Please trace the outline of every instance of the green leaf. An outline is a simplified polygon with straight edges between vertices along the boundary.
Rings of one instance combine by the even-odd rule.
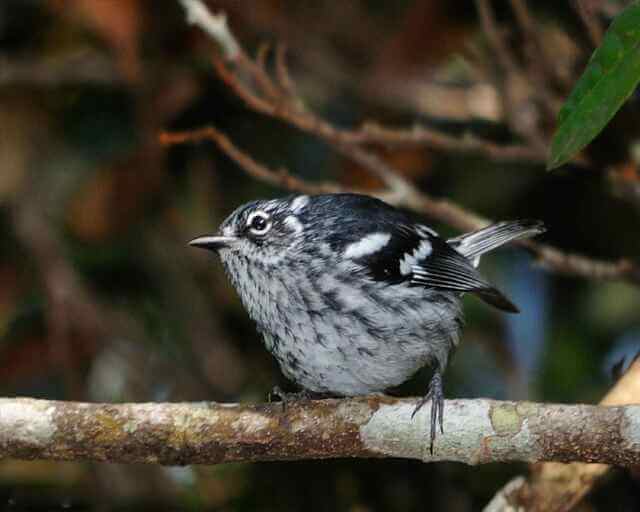
[[[640,3],[636,2],[629,6],[617,16],[607,31],[600,47],[593,53],[586,69],[558,114],[558,127],[553,139],[547,169],[551,170],[567,162],[593,139],[605,126],[635,89],[640,79]]]

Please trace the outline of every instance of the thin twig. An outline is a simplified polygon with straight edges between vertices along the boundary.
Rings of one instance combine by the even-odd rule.
[[[284,168],[273,170],[257,162],[253,158],[233,144],[227,136],[212,127],[207,127],[187,132],[173,133],[165,132],[161,134],[160,139],[161,144],[169,145],[207,140],[215,143],[219,149],[229,156],[235,163],[249,175],[259,180],[272,185],[311,194],[338,192],[340,186],[330,183],[310,184],[292,175]]]
[[[553,61],[548,56],[542,41],[542,36],[536,25],[536,23],[531,14],[526,0],[510,0],[511,6],[525,39],[525,46],[529,54],[528,56],[537,69],[543,73],[555,78]]]
[[[248,174],[261,181],[293,191],[313,194],[335,192],[362,192],[377,196],[394,205],[404,207],[429,216],[463,231],[478,229],[488,225],[490,221],[445,199],[435,199],[420,191],[397,174],[389,175],[390,168],[378,158],[376,164],[364,159],[375,158],[372,154],[355,152],[355,158],[364,165],[380,165],[380,176],[386,176],[388,188],[375,191],[366,191],[348,188],[332,182],[313,184],[296,177],[284,168],[273,170],[255,160],[233,144],[228,137],[211,126],[193,131],[174,133],[168,132],[162,133],[160,139],[161,143],[168,145],[206,140],[212,141]],[[563,252],[551,246],[531,241],[518,242],[530,251],[542,267],[560,273],[594,279],[620,279],[640,285],[640,269],[628,260],[613,262],[595,260],[582,255]]]
[[[284,44],[277,44],[275,51],[275,63],[276,76],[279,84],[289,97],[295,98],[296,94],[296,90],[295,85],[290,76],[286,61],[286,48]]]
[[[297,103],[293,103],[290,98],[283,98],[275,104],[258,96],[246,85],[244,85],[221,59],[214,57],[213,62],[214,68],[221,79],[249,108],[265,115],[277,118],[305,132],[322,138],[331,143],[342,145],[375,144],[390,146],[425,146],[442,151],[449,151],[478,153],[497,160],[510,161],[522,161],[544,163],[547,154],[529,146],[502,146],[470,136],[460,138],[446,135],[423,127],[415,127],[411,129],[393,129],[373,123],[365,123],[357,130],[339,129],[308,111],[300,109]],[[264,76],[260,82],[264,83]]]
[[[188,23],[193,24],[199,27],[213,39],[219,43],[223,51],[225,58],[231,60],[236,59],[240,52],[240,46],[228,27],[226,16],[223,12],[217,15],[212,14],[204,3],[200,0],[178,0],[186,11],[186,18]]]
[[[603,3],[599,1],[589,0],[573,0],[571,3],[578,14],[581,20],[588,32],[591,41],[594,47],[598,47],[602,42],[604,31],[597,17],[597,5]]]
[[[498,28],[491,8],[489,4],[489,0],[476,0],[476,6],[483,31],[488,41],[491,48],[494,52],[502,69],[506,73],[515,73],[519,75],[520,71],[516,63],[516,60],[507,46]]]
[[[532,17],[526,0],[510,0],[511,6],[523,34],[524,44],[529,71],[528,76],[535,81],[536,86],[533,93],[539,99],[541,104],[545,109],[547,116],[551,119],[555,118],[560,102],[555,96],[548,84],[549,80],[560,81],[554,62],[549,57],[544,45],[541,33]],[[561,85],[570,85],[565,83]]]
[[[470,134],[459,137],[449,135],[417,125],[409,129],[401,128],[392,128],[369,122],[364,124],[358,130],[345,130],[339,135],[344,141],[353,144],[377,144],[389,147],[403,147],[422,146],[444,152],[467,153],[477,154],[498,162],[525,162],[529,164],[544,163],[546,159],[546,154],[533,147],[525,145],[503,145],[480,139]]]
[[[499,161],[524,161],[532,163],[545,163],[547,152],[530,146],[503,146],[471,136],[455,137],[422,127],[415,127],[411,129],[393,129],[373,123],[366,123],[358,130],[340,129],[319,118],[309,111],[301,109],[300,102],[287,94],[295,87],[289,84],[286,96],[282,95],[278,100],[272,101],[258,96],[233,73],[223,60],[213,56],[213,66],[220,79],[251,109],[266,115],[277,118],[303,131],[320,137],[331,143],[352,145],[361,144],[380,144],[388,146],[425,146],[441,151],[449,151],[477,153]],[[248,71],[255,72],[260,88],[271,96],[276,87],[264,73],[262,66],[252,66]],[[236,62],[238,66],[248,64],[244,60]]]
[[[115,86],[121,83],[123,79],[118,73],[110,60],[96,52],[83,51],[46,59],[29,60],[24,58],[18,59],[10,59],[0,56],[0,87],[7,87],[21,85],[44,87],[58,87],[68,85],[80,84],[85,85],[94,83]]]
[[[213,57],[213,66],[219,77],[250,109],[286,123],[326,142],[338,152],[362,166],[382,180],[386,188],[374,193],[392,204],[406,207],[431,216],[462,230],[477,229],[486,225],[489,221],[449,201],[435,199],[420,191],[363,144],[368,143],[397,140],[410,140],[409,133],[366,125],[359,130],[342,130],[300,106],[301,102],[273,81],[263,65],[248,58],[246,53],[240,48],[238,57],[233,64],[233,69],[222,59]],[[346,190],[335,183],[311,184],[297,178],[284,169],[273,171],[257,162],[237,147],[223,134],[210,127],[181,134],[163,134],[163,143],[170,143],[207,138],[214,142],[249,174],[268,183],[307,193]],[[628,261],[602,262],[579,255],[564,253],[552,247],[531,241],[522,244],[529,249],[543,266],[564,273],[592,278],[613,279],[624,279],[640,285],[640,270]],[[476,0],[485,31],[491,40],[507,71],[511,73],[519,72],[513,58],[498,34],[491,10],[486,0]],[[428,140],[442,144],[453,144],[452,140],[436,136],[424,129],[419,129],[413,136],[424,143]],[[257,92],[239,77],[241,70],[255,85]],[[481,147],[488,152],[496,149],[476,142],[475,150]],[[531,143],[537,154],[545,154],[538,143]],[[539,134],[529,134],[540,143]]]
[[[498,74],[493,78],[494,84],[500,95],[507,123],[514,132],[526,138],[530,145],[543,153],[547,151],[547,143],[543,134],[541,134],[538,127],[539,123],[535,110],[536,104],[529,99],[535,95],[534,88],[529,84],[529,80],[524,74],[510,48],[505,42],[504,38],[497,25],[489,0],[476,0],[476,6],[483,32],[493,53],[496,57],[502,75]],[[522,90],[526,90],[526,94],[522,94]]]

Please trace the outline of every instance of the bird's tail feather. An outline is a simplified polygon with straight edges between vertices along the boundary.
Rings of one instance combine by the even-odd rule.
[[[510,313],[520,313],[519,308],[505,295],[501,291],[494,287],[489,287],[482,289],[474,290],[473,293],[485,302],[503,311]]]
[[[544,232],[545,228],[541,221],[533,220],[518,220],[510,221],[500,222],[474,232],[468,233],[455,238],[449,239],[447,242],[459,252],[471,260],[477,266],[481,255],[507,243],[512,241],[531,237]]]

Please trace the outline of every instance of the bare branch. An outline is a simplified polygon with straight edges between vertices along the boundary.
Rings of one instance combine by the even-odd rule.
[[[170,465],[209,464],[243,461],[312,459],[351,457],[394,457],[431,461],[446,460],[474,464],[502,461],[537,461],[542,460],[600,462],[628,467],[640,465],[640,406],[610,407],[503,402],[484,399],[447,401],[443,435],[437,438],[433,456],[429,449],[429,406],[411,419],[416,400],[374,396],[349,399],[296,402],[283,411],[281,404],[240,405],[205,402],[182,403],[101,404],[25,399],[0,399],[0,456],[24,459],[91,460],[124,463],[153,463]]]
[[[178,0],[186,11],[187,22],[198,26],[220,45],[226,58],[232,60],[236,58],[240,52],[240,47],[235,38],[228,28],[226,16],[223,12],[217,15],[212,14],[204,3],[200,0]]]
[[[532,98],[540,94],[530,83],[530,78],[526,76],[498,27],[489,0],[475,0],[476,6],[483,31],[491,49],[495,55],[503,76],[492,77],[496,88],[500,93],[507,123],[514,132],[526,138],[531,146],[543,153],[547,151],[547,143],[546,136],[540,131],[537,107]]]
[[[604,32],[599,20],[598,19],[598,12],[601,2],[597,0],[572,0],[571,3],[581,19],[587,30],[592,43],[594,47],[598,47],[601,43],[603,38]]]
[[[381,179],[386,188],[375,192],[367,191],[393,204],[406,207],[431,216],[462,230],[471,230],[483,227],[490,221],[449,201],[435,199],[422,192],[380,158],[366,144],[419,144],[447,150],[468,150],[503,158],[526,158],[544,160],[546,153],[537,134],[530,146],[501,147],[475,139],[461,140],[422,128],[407,130],[394,130],[369,123],[356,130],[340,129],[303,107],[302,101],[293,95],[294,85],[287,71],[282,50],[276,56],[277,84],[265,69],[265,50],[261,51],[255,62],[248,57],[241,47],[236,60],[230,64],[214,56],[213,65],[219,77],[250,109],[286,123],[324,141],[340,153]],[[239,149],[225,136],[211,127],[184,133],[162,134],[164,144],[209,139],[214,142],[249,174],[268,183],[307,193],[346,190],[337,184],[329,183],[314,185],[296,178],[284,169],[274,171],[260,164]],[[602,262],[579,255],[565,253],[547,245],[526,240],[522,245],[528,248],[545,268],[572,275],[603,279],[622,279],[640,285],[640,269],[629,261]],[[498,33],[489,4],[484,0],[476,0],[485,31],[496,51],[502,53],[503,66],[511,73],[520,73],[510,53]]]
[[[280,86],[290,97],[294,98],[296,93],[295,89],[295,85],[291,79],[286,62],[286,56],[287,50],[284,44],[277,44],[275,51],[275,55],[276,67],[275,65],[277,79]]]
[[[539,29],[529,10],[527,0],[510,0],[511,7],[514,12],[517,21],[522,31],[525,42],[526,51],[529,53],[528,57],[532,63],[542,75],[549,75],[550,78],[556,78],[553,72],[555,68],[553,62],[545,50],[544,42],[544,35]]]
[[[273,170],[259,163],[232,143],[227,136],[211,126],[191,131],[175,133],[165,132],[160,135],[160,143],[167,145],[208,140],[214,143],[241,168],[249,175],[268,184],[282,187],[289,190],[293,190],[311,194],[316,194],[336,192],[341,188],[336,184],[328,183],[310,184],[292,175],[284,168]]]
[[[495,54],[501,67],[505,73],[520,73],[515,58],[509,48],[505,43],[503,36],[498,27],[488,0],[476,0],[476,7],[483,30],[488,42]]]
[[[546,161],[546,153],[530,146],[518,145],[501,145],[479,139],[471,135],[460,137],[451,136],[419,125],[409,129],[383,127],[376,123],[364,123],[360,129],[352,130],[338,128],[300,107],[301,102],[288,94],[294,87],[289,77],[287,85],[288,93],[274,101],[261,98],[239,79],[222,60],[214,57],[213,62],[214,68],[221,79],[249,108],[265,115],[276,118],[305,132],[321,138],[332,144],[348,145],[379,144],[391,147],[408,146],[424,146],[440,151],[453,151],[479,154],[498,161],[524,161],[534,163],[542,163]],[[265,77],[260,73],[261,88],[265,89]],[[268,88],[269,94],[276,86],[271,84]]]
[[[563,252],[551,246],[530,241],[521,241],[520,244],[533,252],[541,266],[559,273],[600,280],[621,279],[640,286],[640,269],[638,265],[627,259],[621,259],[617,261],[600,261],[578,254]]]
[[[512,510],[521,510],[547,512],[562,512],[571,510],[610,471],[611,467],[605,464],[589,464],[581,463],[563,464],[554,462],[533,465],[530,478],[517,477],[504,486],[487,506],[484,512],[506,512]],[[609,406],[618,405],[627,405],[637,403],[640,396],[640,359],[636,359],[627,371],[601,401],[601,405]]]
[[[547,111],[547,115],[552,119],[556,116],[561,100],[552,93],[552,88],[547,86],[550,80],[569,88],[569,86],[556,71],[556,67],[550,58],[543,43],[544,35],[539,29],[529,10],[527,0],[510,0],[510,4],[523,35],[523,42],[526,54],[528,67],[527,75],[536,85],[532,94],[538,97],[541,103]]]
[[[117,85],[122,82],[122,78],[117,72],[112,62],[103,55],[96,52],[82,51],[53,58],[33,60],[0,58],[0,83],[2,87],[26,84],[30,86],[55,87],[70,84],[96,84]]]
[[[393,128],[369,122],[362,125],[361,129],[343,132],[341,136],[345,142],[356,144],[378,144],[391,147],[414,146],[422,146],[431,148],[438,151],[477,154],[495,161],[506,162],[513,162],[542,163],[546,161],[546,154],[533,147],[522,145],[503,145],[480,139],[471,134],[467,134],[460,137],[453,136],[418,125],[411,128]]]
[[[351,189],[332,182],[313,184],[296,177],[284,168],[273,170],[259,163],[232,143],[227,136],[212,127],[208,127],[186,132],[166,132],[160,135],[160,142],[167,145],[206,140],[212,141],[248,174],[271,185],[280,186],[288,190],[312,194],[332,192],[359,192],[374,195],[394,205],[404,207],[430,216],[461,230],[473,230],[486,226],[490,221],[445,199],[435,199],[417,189],[397,174],[393,174],[389,166],[373,154],[350,149],[352,158],[362,164],[369,165],[370,171],[373,165],[380,166],[376,173],[386,182],[388,188],[376,191]],[[536,257],[536,261],[543,267],[554,272],[594,279],[622,279],[634,284],[640,284],[640,269],[627,259],[613,262],[595,260],[582,255],[563,252],[549,245],[526,240],[518,243],[526,248]]]

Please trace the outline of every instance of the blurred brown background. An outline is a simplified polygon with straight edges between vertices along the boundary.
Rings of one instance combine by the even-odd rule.
[[[281,377],[214,257],[186,246],[188,239],[213,230],[240,202],[288,193],[252,178],[210,143],[162,146],[160,133],[214,125],[256,160],[312,182],[330,180],[345,186],[376,190],[380,182],[318,138],[248,109],[215,75],[210,58],[219,50],[208,37],[188,24],[178,1],[122,0],[3,0],[0,4],[0,378],[2,395],[97,401],[262,401]],[[611,19],[627,2],[531,2],[523,17],[524,2],[451,2],[437,0],[319,2],[209,1],[212,11],[225,10],[233,33],[251,56],[264,43],[285,43],[289,71],[304,106],[338,127],[359,127],[365,120],[407,129],[418,124],[461,141],[471,138],[500,148],[516,145],[526,150],[519,155],[425,144],[373,146],[372,151],[422,190],[453,201],[490,218],[540,217],[550,229],[543,239],[558,248],[608,260],[639,258],[638,103],[634,96],[579,161],[549,174],[543,168],[556,112]],[[414,461],[346,460],[176,468],[0,461],[0,507],[7,509],[188,510],[423,510],[478,511],[508,478],[525,470],[525,466],[504,464],[471,468],[451,463],[425,465]],[[611,385],[611,368],[622,359],[630,360],[640,349],[640,289],[630,283],[563,276],[537,268],[523,249],[509,249],[487,258],[482,269],[521,306],[519,317],[500,315],[472,298],[466,299],[467,329],[446,379],[446,396],[596,402]],[[638,510],[640,489],[633,476],[620,473],[590,499],[586,509],[602,510],[614,495],[618,510]],[[420,394],[429,375],[420,375],[402,391]],[[455,234],[451,226],[426,217],[442,233]]]

